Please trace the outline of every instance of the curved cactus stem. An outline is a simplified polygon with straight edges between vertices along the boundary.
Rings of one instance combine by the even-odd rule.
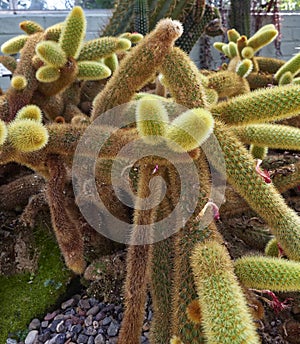
[[[130,240],[131,244],[128,249],[127,258],[127,272],[125,284],[125,310],[124,314],[118,342],[120,344],[126,344],[130,343],[135,344],[140,344],[141,329],[143,324],[145,309],[144,310],[147,294],[147,287],[149,275],[149,270],[152,258],[153,247],[152,243],[154,232],[154,223],[156,218],[157,206],[153,207],[153,203],[149,202],[144,203],[146,198],[150,199],[148,186],[151,179],[153,170],[155,166],[151,163],[145,161],[140,170],[138,184],[137,203],[135,204],[134,219],[134,223]],[[151,190],[151,196],[159,199],[161,192],[161,180]]]

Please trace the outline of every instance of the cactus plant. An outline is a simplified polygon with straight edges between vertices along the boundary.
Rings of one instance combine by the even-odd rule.
[[[127,273],[124,290],[125,313],[119,336],[119,343],[139,343],[148,286],[152,294],[154,315],[151,337],[153,343],[186,343],[223,342],[222,329],[224,325],[231,343],[259,343],[241,287],[236,277],[243,283],[244,269],[253,269],[253,281],[263,281],[256,286],[280,288],[287,281],[287,289],[297,289],[298,262],[300,258],[300,220],[295,211],[288,207],[274,185],[264,181],[256,161],[245,147],[245,143],[257,146],[290,147],[299,151],[298,129],[269,123],[298,115],[300,85],[288,84],[251,92],[239,74],[234,80],[239,80],[243,94],[227,99],[226,89],[222,85],[222,78],[230,85],[230,72],[204,75],[181,49],[173,46],[182,33],[182,25],[175,20],[165,19],[159,22],[155,29],[121,57],[110,80],[80,82],[78,78],[92,75],[99,58],[107,58],[129,48],[132,42],[124,37],[101,39],[81,45],[84,20],[81,10],[77,8],[67,18],[64,25],[43,31],[28,22],[24,27],[28,35],[22,44],[28,54],[22,54],[13,76],[24,76],[28,83],[23,90],[10,89],[0,99],[1,114],[0,129],[0,163],[5,164],[13,161],[26,166],[43,176],[47,185],[46,199],[50,209],[53,228],[67,266],[79,275],[85,270],[83,221],[75,204],[95,205],[96,201],[90,196],[87,179],[79,195],[74,194],[70,184],[78,184],[77,174],[71,182],[69,175],[78,144],[92,121],[105,118],[105,112],[117,106],[130,102],[125,108],[125,114],[132,120],[131,124],[112,131],[108,139],[107,132],[112,129],[108,124],[95,126],[100,130],[91,131],[88,142],[92,147],[102,140],[106,140],[95,158],[95,181],[104,204],[114,215],[133,222],[127,257]],[[214,150],[207,142],[213,134],[218,141],[226,164],[227,178],[232,186],[267,223],[289,260],[288,264],[278,260],[248,260],[232,262],[215,223],[201,224],[205,216],[219,218],[218,207],[210,197],[211,182],[208,161]],[[112,191],[114,186],[122,187],[123,178],[113,179],[111,171],[114,162],[123,173],[130,168],[129,181],[135,197],[132,218]],[[270,27],[255,38],[245,39],[233,30],[229,35],[232,43],[229,50],[236,59],[246,47],[256,50],[271,37],[265,38],[265,32],[274,33]],[[160,227],[158,221],[174,210],[176,216],[166,224],[178,231],[173,236],[156,243],[137,245],[138,241],[151,238],[154,232],[164,234],[165,227]],[[122,148],[133,141],[137,142],[137,151],[146,144],[154,151],[131,165],[131,158],[124,153],[118,162],[116,157]],[[183,189],[192,182],[193,170],[197,174],[193,187],[199,192],[195,200],[190,193],[183,195],[184,206],[192,212],[183,226],[181,210],[176,208],[180,195],[181,181]],[[158,73],[162,73],[162,84],[169,94],[169,98],[137,92],[150,81],[155,80]],[[156,155],[153,134],[157,136],[166,152],[172,156],[185,172],[183,180],[171,162]],[[59,70],[59,79],[46,83],[37,80],[35,72],[51,66]],[[144,199],[153,205],[148,199],[151,180],[155,199],[159,199],[163,193],[161,179],[165,180],[168,188],[160,203],[145,210],[140,208]],[[93,101],[92,113],[83,114],[80,110],[80,91],[87,92],[85,100]],[[269,268],[278,276],[278,284],[269,276],[264,285],[263,276]],[[212,167],[219,172],[222,161],[221,155],[213,159]],[[251,64],[245,59],[239,73],[245,76]],[[286,177],[292,184],[299,180],[299,165],[295,175]],[[75,34],[74,22],[78,24],[79,34],[73,48],[71,42]],[[291,275],[286,281],[277,267],[290,271]],[[90,157],[88,153],[79,157],[83,168]],[[171,140],[182,146],[179,152],[167,143]],[[49,44],[46,38],[48,34],[57,37]],[[88,92],[89,87],[97,89],[95,97]],[[226,98],[218,104],[215,95],[219,92],[218,96]],[[178,105],[185,108],[179,113],[175,111]],[[41,120],[41,112],[50,114]],[[278,185],[284,184],[284,178],[279,178]],[[258,68],[252,58],[253,68]],[[153,176],[161,177],[152,181]]]

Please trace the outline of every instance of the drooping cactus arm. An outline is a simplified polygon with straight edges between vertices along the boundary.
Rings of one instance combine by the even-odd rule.
[[[127,272],[125,284],[125,310],[124,314],[118,342],[120,344],[126,344],[130,343],[135,344],[140,344],[141,329],[143,324],[147,294],[147,289],[149,274],[149,270],[152,258],[153,247],[151,243],[153,239],[153,228],[156,217],[157,206],[153,206],[154,200],[161,198],[161,180],[157,183],[153,184],[149,195],[149,185],[155,165],[146,160],[141,167],[139,177],[137,192],[137,199],[135,205],[132,233],[130,240],[131,245],[129,246],[127,256]]]
[[[197,291],[196,291],[188,252],[192,252],[194,246],[197,242],[201,242],[208,238],[213,238],[221,243],[222,239],[216,228],[215,224],[211,222],[210,226],[203,228],[202,218],[196,218],[208,201],[210,194],[210,183],[208,171],[208,166],[202,153],[194,163],[197,169],[197,181],[199,184],[197,203],[194,213],[184,226],[176,235],[174,239],[174,272],[172,293],[173,297],[172,303],[173,307],[171,317],[171,328],[172,334],[180,338],[183,343],[197,344],[202,343],[203,337],[203,330],[200,324],[191,322],[187,314],[187,308],[197,297]],[[196,176],[191,176],[188,172],[190,168],[186,167],[187,173],[185,177],[181,182],[185,185],[182,189],[186,188],[186,184]],[[185,203],[186,210],[190,208],[195,200],[189,194],[185,199]],[[179,218],[182,214],[178,214]]]
[[[249,257],[245,256],[236,260],[234,263],[234,270],[241,283],[248,288],[263,289],[269,289],[273,291],[283,291],[281,292],[299,291],[300,287],[300,282],[299,278],[300,274],[300,263],[279,258],[263,257],[261,256],[257,257],[253,256]]]
[[[54,230],[57,240],[65,260],[67,266],[76,273],[80,274],[84,272],[85,264],[83,253],[83,238],[77,223],[74,222],[68,213],[66,209],[65,193],[64,189],[66,184],[67,175],[63,160],[58,155],[49,155],[46,161],[49,171],[49,176],[46,195],[50,209],[51,217]]]
[[[272,184],[267,184],[255,170],[255,161],[234,135],[230,134],[227,128],[217,120],[214,133],[220,144],[221,148],[224,153],[224,157],[226,164],[226,171],[228,179],[231,184],[235,189],[249,204],[267,223],[290,259],[300,260],[300,218],[292,209],[288,207],[281,196]]]
[[[172,334],[169,317],[173,310],[172,306],[173,292],[172,287],[174,267],[174,244],[175,236],[172,236],[153,244],[153,256],[151,264],[151,274],[150,289],[153,308],[153,318],[151,322],[150,335],[150,340],[152,344],[165,343],[169,343]],[[173,166],[167,168],[164,178],[168,186],[166,196],[162,201],[159,208],[157,216],[157,222],[168,217],[174,210],[174,208],[179,200],[178,187],[178,180],[176,177],[176,172]],[[161,231],[168,230],[171,228],[180,228],[181,215],[177,214],[173,214],[168,221],[166,221],[164,226],[156,225],[156,230]]]

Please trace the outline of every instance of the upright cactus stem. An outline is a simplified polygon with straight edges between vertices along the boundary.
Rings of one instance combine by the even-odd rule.
[[[80,52],[82,40],[83,40],[86,30],[86,21],[83,10],[80,6],[75,6],[69,14],[67,20],[66,18],[66,23],[63,27],[61,35],[59,41],[60,46],[65,52],[67,57],[77,58]]]
[[[146,0],[135,0],[134,12],[135,16],[135,20],[134,27],[135,31],[144,35],[148,33],[149,29],[149,16],[148,1]]]
[[[177,21],[169,19],[163,19],[157,24],[156,28],[137,45],[129,53],[121,62],[119,68],[114,74],[104,89],[94,100],[92,115],[92,121],[106,111],[113,107],[127,102],[131,100],[137,90],[141,88],[153,75],[155,69],[163,63],[166,55],[170,52],[175,41],[182,33],[182,25]]]

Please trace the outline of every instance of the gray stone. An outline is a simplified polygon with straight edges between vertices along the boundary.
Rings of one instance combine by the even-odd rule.
[[[95,344],[95,340],[93,336],[90,336],[88,340],[87,344]]]
[[[66,335],[61,333],[62,334],[58,334],[55,338],[55,340],[54,344],[64,344],[65,342]]]
[[[86,310],[91,308],[90,304],[88,299],[81,299],[78,304],[80,308],[81,308]]]
[[[64,319],[65,314],[64,316],[64,314],[59,314],[55,316],[54,320],[60,320]]]
[[[105,317],[102,322],[102,325],[105,326],[110,324],[112,320],[112,318],[110,317]]]
[[[120,326],[118,322],[114,320],[112,320],[107,330],[107,332],[108,336],[112,337],[116,336],[119,330]]]
[[[57,324],[56,328],[56,332],[60,333],[64,331],[65,331],[65,329],[64,320],[62,320]]]
[[[93,315],[89,315],[89,317],[88,315],[84,321],[86,327],[91,326],[93,321]]]
[[[42,321],[41,323],[41,327],[44,328],[48,327],[49,323],[49,321]]]
[[[98,300],[94,298],[90,298],[89,300],[90,304],[92,307],[98,304],[100,302]]]
[[[105,338],[102,334],[98,334],[95,338],[94,344],[105,344]]]
[[[49,325],[49,329],[53,332],[56,332],[56,329],[57,325],[62,321],[59,319],[55,320],[53,320],[53,322]]]
[[[91,326],[90,326],[86,328],[84,332],[84,334],[88,335],[89,336],[95,336],[97,334],[97,330],[95,329]]]
[[[99,305],[96,305],[94,306],[88,310],[86,314],[87,316],[91,315],[95,315],[99,312],[100,308]]]
[[[54,319],[57,313],[56,312],[55,310],[54,312],[50,313],[47,314],[44,318],[44,320],[48,321]]]
[[[95,320],[99,321],[105,318],[105,313],[101,311],[97,314],[96,313]]]
[[[72,307],[76,305],[76,300],[73,298],[70,299],[66,301],[61,304],[61,309],[65,310],[66,309],[70,307]]]
[[[34,330],[30,331],[27,335],[25,340],[25,344],[32,344],[34,343],[38,336],[38,332],[37,330]]]
[[[15,339],[9,338],[6,340],[6,344],[17,344],[17,341]]]
[[[28,327],[29,330],[35,330],[39,329],[39,328],[41,324],[39,319],[35,318],[36,319],[33,319],[30,323]]]
[[[86,344],[88,340],[88,336],[87,336],[83,334],[79,334],[78,338],[77,339],[77,343],[80,344]]]
[[[39,341],[43,343],[45,343],[49,338],[50,340],[51,335],[51,331],[49,329],[45,331],[40,335],[38,337]]]
[[[72,332],[77,334],[81,332],[82,328],[83,327],[79,324],[75,324],[77,325],[72,326],[71,331]]]
[[[148,340],[145,336],[141,336],[141,343],[145,343],[149,341]]]
[[[117,344],[118,340],[118,338],[116,337],[112,338],[110,338],[108,342],[110,344]]]

